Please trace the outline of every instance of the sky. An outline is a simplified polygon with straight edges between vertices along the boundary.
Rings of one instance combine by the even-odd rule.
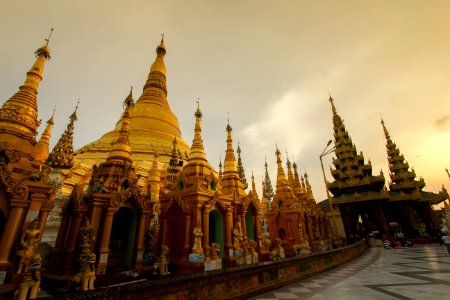
[[[444,169],[450,167],[450,1],[288,1],[148,1],[106,1],[100,0],[60,1],[0,0],[0,103],[12,96],[22,83],[35,58],[33,52],[42,45],[50,30],[54,28],[50,43],[52,59],[46,64],[38,96],[39,116],[45,123],[56,105],[55,122],[51,143],[51,150],[64,130],[79,98],[80,103],[74,137],[74,148],[79,148],[113,129],[122,111],[122,103],[133,85],[135,100],[139,97],[155,55],[155,48],[164,32],[167,52],[165,57],[169,104],[178,118],[184,140],[190,145],[193,137],[197,96],[203,113],[202,134],[208,161],[217,168],[226,148],[226,128],[228,112],[236,148],[239,140],[247,181],[254,174],[259,195],[266,157],[273,186],[276,181],[275,145],[279,146],[284,164],[287,156],[299,166],[299,171],[308,173],[316,201],[327,198],[319,158],[329,139],[333,138],[331,106],[328,100],[330,93],[357,149],[372,163],[374,176],[382,169],[388,182],[389,176],[384,134],[380,122],[382,116],[393,140],[417,175],[425,179],[427,191],[439,191],[443,184],[450,190],[450,181]],[[329,168],[333,154],[323,158],[327,179],[332,180]]]

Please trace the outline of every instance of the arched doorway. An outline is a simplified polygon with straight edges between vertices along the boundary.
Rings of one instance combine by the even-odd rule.
[[[287,236],[286,234],[286,230],[284,228],[280,228],[278,231],[279,238],[283,241],[286,237]]]
[[[252,214],[252,210],[248,210],[245,216],[246,226],[246,230],[247,236],[249,240],[255,240],[255,218],[253,212]]]
[[[223,219],[222,215],[219,211],[215,210],[212,210],[209,214],[209,240],[211,244],[214,243],[218,243],[220,246],[220,256],[223,257],[224,255],[224,242],[223,231],[224,233],[223,226]]]
[[[137,213],[129,207],[121,207],[114,215],[110,237],[108,265],[109,268],[131,268],[135,246],[135,240],[137,228]]]
[[[175,200],[168,210],[165,216],[167,221],[163,223],[168,227],[164,230],[165,237],[163,239],[169,248],[170,254],[169,254],[171,259],[186,259],[187,255],[185,250],[186,234],[186,216],[182,209]],[[158,253],[161,249],[157,249]]]

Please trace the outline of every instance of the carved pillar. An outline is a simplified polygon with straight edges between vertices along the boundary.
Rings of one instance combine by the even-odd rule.
[[[23,220],[24,214],[24,207],[15,206],[11,210],[9,215],[3,232],[3,236],[1,237],[0,258],[0,267],[7,265],[9,261],[8,259],[13,246],[14,241],[16,237],[21,226],[20,222]]]
[[[145,249],[145,245],[144,243],[146,231],[146,227],[145,226],[146,222],[147,214],[141,212],[141,216],[139,220],[139,223],[137,235],[136,249],[137,249],[136,263],[135,268],[138,269],[142,268],[143,262],[143,257]]]
[[[246,211],[243,211],[241,217],[241,221],[242,233],[244,241],[247,240],[248,240],[246,224]]]
[[[191,225],[191,219],[190,215],[186,215],[185,218],[186,229],[185,236],[185,249],[189,249],[190,248],[191,238],[191,234],[192,230]]]
[[[161,245],[167,245],[167,236],[168,232],[167,228],[168,224],[166,217],[164,215],[164,219],[162,220],[163,226],[162,239],[162,241]]]
[[[90,222],[92,226],[94,229],[95,233],[99,234],[99,228],[101,217],[102,210],[103,206],[103,203],[100,203],[94,202],[92,208],[90,217]]]
[[[232,208],[228,208],[226,212],[226,236],[225,247],[227,251],[225,251],[226,256],[231,256],[233,248],[232,232],[233,228],[233,219],[232,221],[233,212]]]
[[[209,242],[210,244],[209,237],[209,207],[205,207],[203,213],[203,248],[206,249],[209,247]]]
[[[115,210],[108,208],[103,220],[103,225],[99,247],[99,254],[100,254],[98,266],[97,273],[101,274],[105,273],[108,260],[109,248],[110,237],[112,226],[114,214]]]
[[[46,222],[49,212],[50,211],[43,211],[41,210],[38,217],[39,222],[38,227],[38,228],[42,235],[43,232],[45,227]]]
[[[83,211],[76,211],[73,219],[69,229],[69,233],[67,238],[65,247],[67,255],[66,256],[63,263],[64,269],[67,274],[71,273],[76,251],[76,243],[78,240],[79,234],[84,213]]]

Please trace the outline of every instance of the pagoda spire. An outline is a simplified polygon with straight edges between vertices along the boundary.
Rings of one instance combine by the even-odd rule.
[[[79,100],[74,111],[69,118],[70,120],[68,125],[66,129],[49,155],[46,163],[50,166],[54,168],[59,168],[68,169],[73,166],[73,137],[74,123],[77,119],[77,112]]]
[[[207,162],[206,155],[201,134],[202,129],[201,126],[202,112],[200,109],[199,104],[199,100],[197,100],[197,109],[194,115],[196,119],[195,127],[194,132],[194,137],[188,158],[188,163],[192,161],[196,161]]]
[[[34,160],[42,164],[46,161],[49,155],[49,142],[51,135],[51,131],[54,124],[54,116],[55,110],[53,110],[53,113],[49,120],[47,121],[47,125],[39,140],[36,144],[34,148]]]
[[[226,144],[227,142],[227,147],[225,155],[224,164],[224,173],[231,172],[237,172],[237,169],[236,160],[233,148],[232,129],[231,125],[230,127],[229,118],[228,121],[226,128],[227,136]]]
[[[170,157],[169,164],[167,170],[167,174],[166,185],[169,189],[173,187],[174,182],[177,175],[181,169],[180,162],[179,154],[177,148],[177,144],[176,137],[174,137],[173,143],[172,154],[171,159]]]
[[[30,70],[26,74],[26,78],[24,83],[20,86],[18,91],[10,98],[6,101],[0,109],[0,130],[17,136],[24,140],[28,140],[34,146],[36,133],[41,121],[38,120],[38,110],[37,97],[39,85],[43,78],[43,73],[45,62],[50,59],[50,51],[48,45],[51,35],[52,29],[44,45],[35,51],[36,59]]]
[[[131,162],[131,147],[129,139],[129,129],[131,117],[131,109],[134,105],[134,101],[132,93],[132,87],[129,94],[126,98],[123,103],[124,107],[124,111],[121,118],[121,128],[119,132],[119,136],[115,142],[113,143],[112,148],[108,156],[107,161],[113,160],[115,159],[126,160],[127,162]]]
[[[246,189],[248,188],[248,184],[246,180],[244,167],[243,166],[241,158],[241,151],[239,141],[238,142],[238,146],[237,150],[238,158],[237,170],[240,178],[243,185],[243,188]]]
[[[281,153],[277,146],[276,150],[275,155],[276,153],[277,167],[277,178],[276,189],[278,190],[279,188],[289,186],[282,164],[281,155]]]
[[[384,178],[381,174],[377,176],[372,176],[372,167],[370,162],[366,163],[365,164],[362,152],[358,154],[355,146],[345,127],[343,120],[337,112],[334,103],[334,99],[330,96],[329,100],[331,104],[333,115],[333,125],[334,139],[336,159],[333,159],[333,163],[335,167],[331,172],[335,180],[328,187],[331,193],[336,196],[344,194],[352,194],[358,190],[363,190],[382,191],[384,184]]]
[[[219,178],[222,178],[223,174],[223,171],[222,166],[223,168],[222,163],[221,157],[220,155],[219,168]]]
[[[268,172],[268,166],[266,158],[265,161],[265,177],[263,181],[264,185],[262,186],[264,187],[263,191],[263,195],[270,201],[274,195],[274,193],[272,185]]]
[[[294,172],[294,191],[296,195],[302,193],[301,183],[300,182],[300,178],[297,169],[297,165],[294,160],[293,166]]]
[[[165,109],[170,111],[170,107],[168,103],[167,96],[166,73],[166,68],[164,60],[166,53],[166,48],[164,44],[164,35],[162,35],[161,42],[156,48],[156,56],[155,60],[151,66],[149,74],[141,96],[138,100],[136,104],[143,102],[149,102],[160,105]]]
[[[295,181],[294,176],[292,170],[291,163],[288,157],[288,153],[286,150],[287,160],[286,164],[287,166],[288,178],[288,182],[292,190],[294,191],[295,185]]]
[[[233,148],[232,128],[229,122],[229,117],[226,128],[227,134],[227,139],[226,141],[227,145],[224,162],[224,168],[222,181],[222,185],[224,193],[230,193],[233,191],[237,190],[240,195],[245,195],[244,188],[239,175],[235,156]]]
[[[386,140],[386,146],[388,158],[390,174],[391,182],[389,186],[391,191],[402,191],[406,193],[413,192],[417,187],[420,191],[425,186],[425,182],[422,178],[419,180],[415,180],[416,176],[414,170],[409,170],[409,164],[405,161],[404,157],[400,152],[397,146],[392,140],[386,127],[383,118],[381,121]]]

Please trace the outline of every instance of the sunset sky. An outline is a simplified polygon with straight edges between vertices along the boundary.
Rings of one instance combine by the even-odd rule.
[[[319,157],[332,134],[332,114],[328,98],[330,93],[355,145],[372,163],[375,175],[382,169],[389,182],[385,140],[380,121],[381,114],[392,137],[417,175],[425,178],[425,190],[437,192],[443,184],[450,190],[450,182],[445,170],[450,164],[450,1],[164,1],[50,1],[0,0],[0,99],[3,103],[19,88],[34,60],[33,52],[42,45],[51,28],[55,29],[50,42],[52,58],[46,65],[38,97],[40,118],[47,121],[56,105],[55,123],[51,144],[51,149],[68,124],[68,118],[80,98],[74,141],[76,149],[96,139],[113,128],[121,113],[123,101],[133,85],[135,100],[139,97],[149,71],[161,33],[165,33],[168,98],[172,109],[178,118],[184,140],[190,145],[193,137],[195,102],[198,96],[203,114],[203,139],[208,160],[216,168],[226,149],[226,125],[229,112],[236,147],[239,139],[247,180],[254,171],[259,195],[266,156],[273,186],[276,182],[275,143],[280,149],[286,163],[286,150],[304,172],[308,172],[316,201],[326,198]],[[326,175],[331,182],[331,155],[324,160]]]

